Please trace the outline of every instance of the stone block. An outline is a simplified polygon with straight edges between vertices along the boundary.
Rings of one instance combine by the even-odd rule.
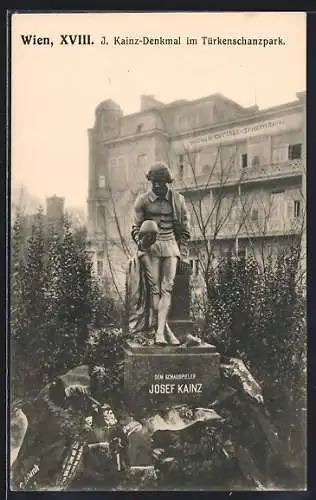
[[[216,351],[215,347],[207,344],[192,347],[182,346],[141,346],[129,342],[125,347],[124,387],[126,402],[131,410],[136,410],[140,408],[147,408],[157,404],[167,405],[177,403],[197,404],[208,401],[210,397],[218,388],[220,384],[220,356]]]

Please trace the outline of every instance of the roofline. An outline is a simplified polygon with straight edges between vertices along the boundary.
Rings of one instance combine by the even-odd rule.
[[[261,113],[265,113],[277,111],[293,107],[298,106],[302,107],[303,105],[301,99],[298,98],[294,100],[274,106],[269,107],[267,108],[263,108],[258,110],[258,114]]]
[[[288,103],[275,107],[267,108],[258,111],[254,114],[247,114],[243,116],[234,119],[219,123],[212,124],[199,128],[194,129],[190,129],[176,133],[171,134],[172,139],[180,139],[187,136],[199,136],[200,134],[204,134],[211,130],[223,129],[235,126],[241,123],[250,122],[261,119],[267,115],[272,115],[277,114],[283,111],[286,112],[291,112],[303,107],[303,105],[299,100]]]
[[[178,102],[167,104],[161,109],[168,108],[175,108],[180,107],[193,106],[197,104],[209,101],[215,98],[225,100],[223,101],[228,102],[236,107],[242,111],[246,111],[247,107],[242,106],[236,102],[220,93],[216,93],[196,99],[192,100],[183,100],[186,102]]]
[[[243,111],[246,111],[244,115],[228,121],[209,125],[209,126],[194,130],[199,133],[212,128],[224,127],[248,120],[257,119],[267,114],[272,114],[284,111],[289,111],[294,108],[300,108],[304,107],[304,100],[306,96],[306,91],[301,91],[296,93],[297,99],[271,107],[258,109],[254,112],[247,112],[250,108],[244,108],[230,99],[223,96],[219,93],[215,94],[192,101],[188,101],[186,104],[180,103],[174,105],[175,108],[179,107],[183,107],[187,105],[191,105],[208,100],[215,97],[219,97],[225,100],[225,101],[233,103]],[[165,106],[157,108],[153,108],[146,110],[137,112],[122,116],[121,119],[132,117],[141,117],[151,113],[154,113],[161,116],[162,111],[169,107],[173,107],[172,102],[170,105],[166,104]],[[185,136],[192,133],[192,129],[174,134],[169,134],[168,132],[159,130],[160,132],[164,132],[171,137],[174,136]],[[134,134],[131,136],[124,136],[115,139],[120,140],[130,139]],[[96,130],[94,126],[88,128],[88,133],[92,133]]]
[[[165,106],[163,106],[159,108],[157,107],[156,109],[155,107],[145,110],[139,111],[132,113],[124,115],[124,113],[121,118],[122,119],[132,117],[143,116],[149,113],[155,112],[159,113],[158,112],[165,108]]]
[[[260,110],[255,113],[249,114],[230,120],[219,123],[211,124],[200,128],[190,129],[176,133],[172,133],[156,128],[140,133],[117,137],[110,139],[102,139],[101,142],[107,144],[117,143],[127,141],[132,141],[137,137],[141,137],[150,136],[156,134],[164,135],[166,137],[171,140],[178,139],[189,136],[195,136],[206,133],[210,130],[221,129],[238,125],[240,123],[249,122],[260,119],[267,115],[277,114],[283,111],[288,112],[295,111],[304,106],[300,100],[296,100],[291,102],[276,106]],[[89,134],[95,132],[95,128],[93,127],[87,129]]]
[[[214,93],[214,94],[193,100],[182,102],[166,104],[160,107],[154,107],[146,110],[138,111],[133,113],[127,114],[123,114],[122,119],[129,117],[143,116],[151,112],[160,113],[165,109],[176,108],[180,107],[193,106],[200,103],[208,101],[215,98],[219,98],[225,101],[230,103],[241,110],[246,112],[252,109],[253,106],[244,107],[236,102],[220,93]],[[296,104],[300,104],[302,100],[306,95],[306,91],[301,91],[296,93],[297,99],[266,108],[259,108],[259,112],[268,112],[274,110],[283,109],[289,106]],[[103,100],[97,107],[102,104]]]
[[[163,107],[161,109],[168,107],[183,107],[209,101],[210,100],[216,98],[221,99],[233,105],[238,108],[242,111],[247,111],[252,108],[256,105],[247,106],[247,107],[241,105],[235,101],[224,95],[220,93],[215,93],[210,95],[197,99],[184,102],[179,102],[167,104]],[[306,97],[306,90],[296,92],[297,97],[295,100],[286,102],[273,106],[266,108],[259,108],[259,111],[268,111],[268,110],[280,107],[285,106],[291,105],[299,102]]]

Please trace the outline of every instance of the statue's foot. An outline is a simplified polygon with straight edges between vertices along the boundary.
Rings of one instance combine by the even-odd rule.
[[[186,337],[186,345],[189,347],[193,346],[197,346],[201,345],[202,341],[200,338],[191,334],[188,334]]]
[[[165,338],[163,333],[161,333],[157,332],[155,336],[155,344],[158,345],[167,345],[167,342]]]
[[[169,325],[166,324],[166,334],[168,341],[169,344],[174,345],[180,345],[180,342],[174,334],[170,328]]]

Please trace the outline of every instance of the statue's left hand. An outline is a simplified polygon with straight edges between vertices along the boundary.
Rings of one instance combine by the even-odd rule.
[[[148,250],[151,245],[156,242],[156,235],[153,233],[149,233],[142,235],[142,237],[140,239],[139,244],[138,246],[140,250],[144,251]]]

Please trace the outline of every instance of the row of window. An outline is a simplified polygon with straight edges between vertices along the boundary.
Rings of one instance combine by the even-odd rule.
[[[196,258],[194,259],[190,259],[190,264],[193,278],[195,276],[199,276],[201,272],[200,260]],[[238,251],[230,252],[226,252],[226,255],[233,254],[233,255],[238,257],[239,258],[246,258],[246,250],[240,249],[236,250]],[[214,258],[215,258],[214,254],[213,257]]]
[[[227,250],[222,252],[221,255],[224,256],[234,258],[242,259],[246,259],[249,254],[249,249],[245,248],[237,248],[239,249],[234,248],[234,249]],[[192,272],[192,276],[196,276],[200,275],[201,271],[201,268],[199,259],[194,258],[196,259],[191,259],[190,262]],[[215,258],[214,254],[212,258]]]
[[[125,155],[120,157],[112,158],[110,161],[110,178],[114,179],[126,174],[127,163]],[[144,173],[146,168],[148,164],[148,157],[147,153],[141,153],[136,156],[136,166],[137,170]],[[106,178],[103,174],[98,177],[98,187],[102,189],[106,188]]]
[[[125,155],[110,159],[110,175],[114,177],[121,175],[123,170],[127,167]],[[290,160],[301,159],[302,155],[302,144],[296,144],[288,145],[287,158],[282,158]],[[148,164],[148,155],[145,153],[141,153],[136,156],[136,169],[144,172]],[[184,176],[184,170],[185,156],[181,153],[178,157],[178,177],[181,181]],[[240,156],[240,164],[242,168],[250,167],[248,153],[242,153]],[[98,181],[98,188],[106,188],[106,180],[104,175],[100,175]],[[255,155],[252,159],[251,163],[252,167],[260,166],[260,159],[258,155]],[[198,169],[199,159],[197,153],[194,158],[192,167],[196,172]],[[211,171],[212,167],[208,164],[202,166],[202,173],[206,174]],[[277,157],[272,160],[277,162]]]
[[[288,146],[287,157],[288,158],[284,158],[284,156],[281,156],[282,160],[290,160],[301,159],[302,155],[302,144],[294,144]],[[245,153],[241,155],[241,165],[243,168],[247,168],[249,166],[248,161],[248,155],[249,154]],[[260,165],[260,159],[257,155],[253,157],[252,162],[252,166],[256,166]],[[275,157],[273,160],[276,161],[279,159]]]
[[[111,158],[110,161],[110,169],[117,169],[115,168],[123,169],[125,168],[127,164],[127,160],[126,156],[118,156],[120,157]],[[147,165],[148,160],[148,156],[147,153],[138,153],[136,157],[135,162],[137,167],[141,167],[145,165]]]
[[[248,201],[245,199],[239,198],[235,200],[228,197],[213,202],[221,209],[216,214],[216,216],[210,220],[210,224],[215,223],[217,217],[219,217],[218,221],[228,226],[235,226],[243,222],[257,222],[261,225],[267,223],[270,228],[274,226],[278,227],[285,224],[292,224],[295,219],[301,219],[303,210],[302,201],[298,193],[292,193],[283,191],[274,191],[266,194],[264,199],[260,198],[260,193],[257,202],[253,198]],[[197,216],[190,202],[188,206],[191,213],[192,224],[196,226],[197,222],[196,220]],[[207,198],[205,198],[202,205],[207,206]]]
[[[272,220],[281,220],[297,218],[301,216],[302,207],[301,206],[301,200],[297,199],[290,199],[284,196],[284,191],[279,192],[272,192],[263,211],[263,217]],[[227,217],[233,222],[237,222],[241,217],[241,206],[231,206],[231,202],[228,198],[228,210]],[[257,221],[259,220],[260,212],[261,210],[257,207],[255,207],[250,210],[250,220]]]
[[[302,157],[302,144],[298,143],[289,145],[287,149],[287,155],[284,154],[284,149],[274,151],[272,162],[275,163],[283,161],[301,159]],[[178,176],[179,180],[183,180],[184,175],[185,163],[185,155],[181,154],[178,157]],[[240,166],[243,168],[247,168],[250,166],[248,153],[242,153],[240,156]],[[199,158],[197,153],[192,161],[191,157],[190,159],[191,167],[195,172],[199,170]],[[256,155],[252,157],[251,166],[253,167],[260,166],[260,157]],[[201,173],[206,174],[212,170],[213,166],[214,165],[206,164],[202,166]],[[214,157],[214,162],[216,161],[216,157]]]
[[[196,259],[190,259],[190,263],[192,274],[192,276],[199,276],[201,270],[200,267],[200,263],[199,259],[194,258]],[[227,257],[229,253],[233,256],[240,258],[245,258],[247,257],[247,253],[245,249],[238,249],[237,251],[231,252],[226,252]],[[104,272],[104,264],[103,260],[99,259],[97,261],[97,273],[99,277],[103,276]]]
[[[289,214],[290,218],[294,218],[295,219],[300,217],[301,215],[301,201],[299,200],[294,200],[293,207],[291,213]],[[255,208],[251,210],[251,215],[250,217],[252,221],[258,221],[259,219],[259,209]],[[282,221],[282,217],[280,217],[281,219]]]

